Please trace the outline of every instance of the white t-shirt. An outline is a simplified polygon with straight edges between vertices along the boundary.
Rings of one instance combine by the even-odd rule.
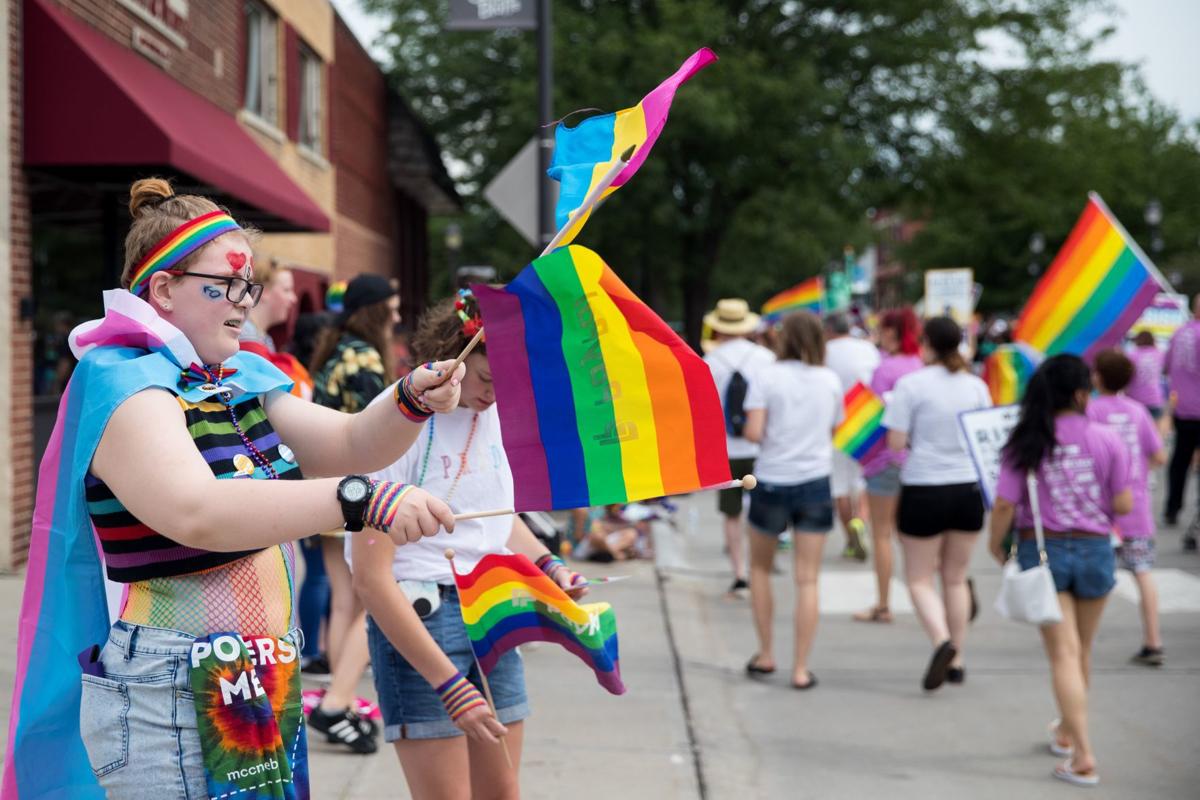
[[[950,372],[941,365],[931,365],[904,376],[894,385],[881,423],[888,429],[906,432],[909,438],[909,452],[901,473],[901,483],[909,485],[949,485],[975,482],[978,478],[963,440],[958,415],[962,412],[991,406],[992,402],[986,384],[968,371]]]
[[[869,386],[875,370],[881,363],[881,355],[878,349],[870,342],[850,336],[843,336],[827,341],[825,364],[836,373],[841,383],[843,394],[859,382]]]
[[[735,338],[723,342],[706,355],[704,359],[712,373],[719,397],[723,405],[728,385],[734,371],[740,371],[749,385],[753,383],[754,376],[761,368],[774,362],[775,358],[771,351],[744,338]],[[760,450],[758,445],[743,438],[731,436],[727,434],[727,450],[730,458],[755,458]]]
[[[449,414],[437,414],[431,418],[413,446],[394,464],[373,474],[373,478],[419,485],[435,496],[446,499],[455,513],[510,507],[515,503],[513,478],[502,444],[498,414],[494,405],[478,415],[478,423],[467,454],[467,465],[452,494],[450,493],[461,464],[460,455],[464,450],[476,412],[462,407]],[[508,553],[506,545],[512,531],[513,518],[510,514],[492,517],[458,521],[452,534],[444,532],[396,548],[392,571],[397,580],[433,581],[444,584],[453,584],[453,576],[443,552],[452,547],[455,551],[455,565],[460,574],[469,571],[487,553]],[[351,555],[347,536],[347,560]],[[430,429],[433,434],[430,448]]]
[[[760,452],[756,460],[754,474],[760,480],[768,483],[794,485],[830,475],[832,471],[832,430],[843,418],[843,395],[837,375],[827,367],[810,366],[800,361],[790,359],[775,362],[760,369],[750,384],[745,404],[745,409],[766,409],[766,425]]]

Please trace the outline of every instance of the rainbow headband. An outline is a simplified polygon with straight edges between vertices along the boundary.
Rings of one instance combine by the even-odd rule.
[[[189,255],[216,238],[228,232],[240,230],[239,225],[224,211],[216,210],[184,223],[158,242],[135,268],[129,291],[136,295],[141,293],[154,273],[172,268]]]

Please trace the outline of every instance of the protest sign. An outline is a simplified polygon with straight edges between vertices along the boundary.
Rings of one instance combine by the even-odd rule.
[[[975,286],[972,268],[948,269],[928,270],[924,273],[925,279],[924,314],[927,318],[945,315],[951,317],[961,325],[968,322],[973,312],[975,303]]]
[[[993,506],[1000,467],[1001,451],[1019,417],[1019,405],[1005,405],[959,413],[960,425],[970,457],[976,470],[987,507]]]
[[[1130,334],[1135,334],[1144,330],[1154,335],[1156,342],[1161,348],[1165,348],[1173,334],[1191,319],[1186,295],[1163,292],[1157,294],[1149,307],[1144,310],[1141,316],[1130,330]]]

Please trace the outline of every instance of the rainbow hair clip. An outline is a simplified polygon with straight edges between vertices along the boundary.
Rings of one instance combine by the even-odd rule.
[[[478,303],[472,291],[465,288],[458,291],[454,305],[456,313],[462,323],[462,333],[466,338],[471,339],[483,328],[483,324]]]
[[[216,210],[203,215],[182,224],[157,243],[135,268],[129,289],[132,294],[139,295],[147,288],[149,279],[154,273],[173,268],[185,258],[216,238],[226,233],[241,230],[235,220],[224,211]]]

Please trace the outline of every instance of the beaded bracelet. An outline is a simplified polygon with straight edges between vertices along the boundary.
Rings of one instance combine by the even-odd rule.
[[[419,423],[423,422],[433,415],[433,410],[421,403],[414,392],[412,387],[413,373],[410,372],[395,384],[394,393],[394,400],[398,408],[405,417],[411,421]]]
[[[582,576],[570,570],[570,569],[560,557],[547,553],[538,559],[534,564],[548,577],[557,583],[556,576],[560,570],[567,570],[570,575],[569,585],[574,585],[582,580]]]
[[[374,490],[365,512],[363,521],[365,526],[387,533],[392,523],[404,496],[416,487],[408,484],[389,481],[376,481],[374,485]]]
[[[469,711],[477,707],[486,707],[486,702],[478,690],[467,679],[461,672],[457,673],[440,686],[436,690],[452,721],[456,722],[462,716]]]

